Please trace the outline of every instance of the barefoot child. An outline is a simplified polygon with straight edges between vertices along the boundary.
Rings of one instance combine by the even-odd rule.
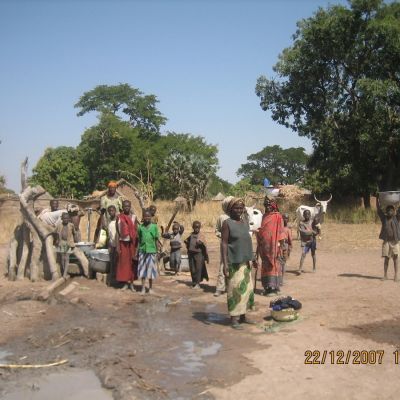
[[[319,233],[319,230],[314,220],[311,220],[311,212],[308,210],[304,210],[303,215],[304,221],[300,221],[299,228],[301,242],[302,252],[299,269],[298,271],[299,273],[303,272],[303,268],[304,260],[308,252],[311,250],[311,253],[313,261],[313,272],[316,272],[316,237]]]
[[[290,255],[292,248],[292,234],[291,229],[288,225],[289,220],[289,216],[286,212],[282,215],[283,219],[284,227],[283,229],[284,233],[284,246],[283,246],[281,258],[282,262],[281,264],[282,268],[282,275],[281,282],[283,285],[283,280],[286,264],[287,261]]]
[[[200,288],[200,282],[204,279],[209,280],[208,275],[205,263],[209,261],[207,250],[204,237],[200,232],[201,227],[201,223],[198,221],[194,221],[192,227],[193,231],[185,241],[186,246],[188,251],[188,257],[190,269],[192,280],[192,286],[195,290]]]
[[[147,278],[149,282],[149,294],[154,294],[152,286],[154,280],[157,276],[157,249],[161,247],[157,225],[151,222],[152,218],[152,213],[148,210],[144,210],[143,215],[143,223],[139,225],[138,234],[139,239],[138,268],[138,276],[142,281],[142,286],[141,293],[143,296],[146,292],[145,282]]]
[[[128,289],[134,292],[133,282],[136,278],[136,272],[134,266],[134,258],[136,257],[138,240],[138,233],[136,217],[131,210],[131,202],[125,199],[122,203],[122,213],[116,216],[116,230],[118,237],[117,248],[118,254],[116,266],[116,281],[123,283],[125,283],[121,290],[126,290]],[[114,210],[110,209],[116,212],[116,206]],[[108,207],[107,211],[109,212],[110,208]]]
[[[175,220],[172,226],[172,233],[167,232],[161,235],[164,238],[170,240],[170,249],[169,264],[171,269],[174,271],[176,276],[180,273],[181,263],[181,255],[182,239],[182,235],[184,231],[184,227],[177,222]]]
[[[107,228],[108,244],[108,248],[110,256],[110,273],[109,284],[114,284],[116,276],[117,249],[118,240],[117,236],[116,217],[116,208],[114,205],[110,205],[107,209],[109,217],[109,223]]]
[[[384,280],[388,279],[388,270],[390,257],[393,259],[394,269],[395,274],[394,277],[394,281],[398,282],[398,256],[400,248],[399,242],[400,238],[400,225],[395,215],[395,207],[389,204],[386,208],[385,213],[383,213],[378,196],[377,198],[377,211],[381,221],[382,225],[379,238],[383,240],[382,251],[382,256],[384,259]]]

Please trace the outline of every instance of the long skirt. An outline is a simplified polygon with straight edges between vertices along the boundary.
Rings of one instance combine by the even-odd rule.
[[[279,288],[282,283],[282,266],[278,256],[273,264],[270,262],[268,258],[262,259],[261,279],[264,289],[279,290]]]
[[[133,261],[134,251],[134,246],[132,242],[124,241],[119,241],[119,250],[117,263],[116,268],[116,281],[121,282],[127,282],[132,281],[136,279],[134,265]]]
[[[157,266],[156,253],[149,253],[139,252],[138,269],[138,277],[140,278],[144,278],[153,279],[157,277]]]
[[[227,279],[227,301],[229,314],[233,317],[239,316],[244,314],[254,306],[254,297],[253,284],[251,276],[251,270],[246,263],[239,264],[229,264],[229,276]]]
[[[194,253],[196,252],[188,252],[188,258],[189,264],[192,280],[193,285],[196,285],[203,281],[203,279],[208,281],[209,279],[204,256],[202,252]]]

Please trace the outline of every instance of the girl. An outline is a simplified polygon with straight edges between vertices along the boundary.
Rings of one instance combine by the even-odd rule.
[[[157,225],[151,222],[152,216],[151,212],[148,210],[143,211],[143,223],[139,226],[138,233],[139,240],[138,267],[138,276],[142,281],[142,286],[141,293],[143,296],[146,292],[145,283],[147,277],[149,284],[149,294],[154,294],[152,287],[153,279],[157,278],[157,262],[156,258],[157,254],[157,247],[161,249],[161,244],[159,240],[159,234]]]

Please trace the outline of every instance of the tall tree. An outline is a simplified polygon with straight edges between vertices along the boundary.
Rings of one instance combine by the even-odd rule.
[[[50,148],[46,149],[44,154],[33,169],[33,174],[30,180],[30,184],[38,184],[42,186],[52,195],[58,197],[62,197],[73,198],[80,197],[87,193],[88,183],[88,172],[76,149],[72,147],[61,146],[56,148]]]
[[[166,119],[157,108],[158,101],[156,95],[145,95],[138,89],[134,88],[127,84],[121,84],[112,86],[104,85],[100,85],[89,91],[84,93],[74,107],[80,109],[77,116],[82,116],[89,112],[93,111],[110,113],[117,115],[119,112],[129,117],[129,121],[132,126],[138,128],[140,135],[144,138],[151,138],[160,134],[160,127],[165,124]]]
[[[80,158],[83,162],[87,171],[89,178],[89,190],[91,191],[96,188],[102,188],[109,180],[118,178],[118,171],[125,170],[131,170],[131,165],[130,160],[132,156],[133,148],[133,144],[132,137],[134,133],[132,128],[127,121],[123,121],[117,116],[108,112],[103,112],[99,117],[99,123],[85,131],[78,146],[77,150]]]
[[[202,156],[190,154],[185,154],[177,152],[173,152],[165,161],[164,170],[170,180],[170,183],[176,186],[177,193],[183,196],[188,200],[188,204],[190,208],[194,207],[198,199],[204,198],[209,183],[213,175],[216,171],[216,167],[211,164]]]
[[[308,157],[303,147],[283,149],[278,145],[264,147],[260,152],[252,154],[247,157],[248,162],[241,165],[236,174],[244,178],[248,178],[250,183],[254,185],[262,185],[264,178],[268,178],[272,184],[292,184],[301,180],[304,176]]]
[[[320,178],[333,189],[346,188],[348,193],[361,194],[368,200],[370,192],[378,186],[381,190],[397,188],[400,184],[400,175],[396,173],[400,165],[400,84],[399,71],[400,49],[400,6],[398,2],[386,3],[381,0],[351,0],[348,7],[338,5],[318,10],[312,17],[299,22],[292,46],[283,50],[274,69],[277,76],[271,79],[262,76],[257,80],[256,93],[261,99],[261,108],[270,111],[275,121],[312,140],[314,153],[310,163],[311,173]]]

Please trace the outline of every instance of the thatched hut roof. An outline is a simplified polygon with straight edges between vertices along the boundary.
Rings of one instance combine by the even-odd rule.
[[[186,203],[186,200],[183,196],[179,196],[175,198],[174,201],[174,202],[179,203]]]
[[[212,201],[222,201],[226,198],[225,197],[220,191],[216,196],[212,198]]]

